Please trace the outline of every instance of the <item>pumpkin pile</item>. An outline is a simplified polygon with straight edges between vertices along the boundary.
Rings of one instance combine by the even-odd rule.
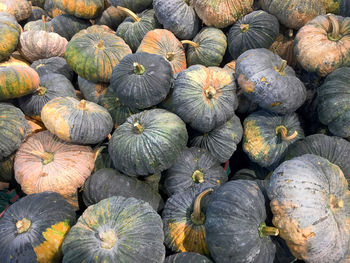
[[[65,263],[98,262],[186,263],[191,262],[233,263],[350,262],[350,95],[350,2],[346,0],[26,0],[0,0],[0,261],[5,263],[16,262]]]

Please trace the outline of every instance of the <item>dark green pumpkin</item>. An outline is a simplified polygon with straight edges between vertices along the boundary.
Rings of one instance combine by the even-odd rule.
[[[218,161],[206,150],[195,147],[185,149],[176,161],[165,173],[165,177],[164,186],[166,193],[170,196],[178,192],[184,191],[198,184],[207,184],[211,186],[216,186],[225,183],[228,179],[225,171]]]
[[[89,101],[91,101],[95,103],[99,103],[100,97],[104,95],[107,91],[109,84],[107,83],[96,83],[85,79],[79,76],[78,77],[78,83],[79,89],[82,93],[85,99]]]
[[[230,28],[228,36],[228,49],[231,56],[235,59],[239,57],[243,52],[250,49],[261,48],[269,48],[276,39],[278,35],[279,31],[279,23],[276,17],[262,10],[258,10],[253,12],[246,15],[238,21]]]
[[[192,252],[182,252],[184,253],[179,253],[166,257],[164,263],[211,263],[213,262],[206,257],[200,254]]]
[[[64,255],[63,259],[63,263],[88,262],[106,262],[163,263],[165,256],[164,237],[161,218],[151,206],[146,202],[132,198],[127,198],[119,196],[114,196],[103,200],[96,204],[89,206],[78,220],[77,224],[73,226],[63,242],[62,249]]]
[[[31,21],[33,21],[40,20],[43,16],[48,17],[49,17],[48,13],[42,8],[44,7],[32,6],[32,12],[30,16],[26,21],[27,23]]]
[[[14,175],[14,163],[15,153],[4,159],[0,161],[0,182],[9,182],[13,179]]]
[[[174,83],[172,98],[172,103],[175,108],[174,112],[193,128],[201,132],[208,132],[222,125],[233,117],[235,108],[236,110],[238,103],[236,93],[236,86],[232,75],[225,70],[218,67],[207,67],[200,65],[194,65],[179,73]]]
[[[9,57],[11,54],[16,48],[19,41],[19,37],[21,32],[21,27],[18,23],[14,16],[11,15],[5,12],[0,12],[0,61],[5,59]]]
[[[78,18],[72,15],[64,14],[57,16],[50,21],[50,29],[54,32],[65,38],[69,41],[76,33],[83,29],[85,29],[91,26],[91,22],[89,20]]]
[[[54,4],[65,13],[68,14],[72,15],[78,18],[87,19],[92,19],[97,17],[102,14],[102,13],[104,9],[104,0],[53,0]]]
[[[116,7],[119,6],[121,6],[127,8],[137,13],[141,12],[148,8],[152,5],[152,0],[109,0],[110,4]]]
[[[181,154],[187,143],[188,137],[185,123],[176,115],[165,110],[159,109],[154,109],[150,110],[146,110],[131,116],[121,125],[115,130],[109,143],[108,149],[111,157],[116,168],[125,174],[134,176],[139,175],[145,176],[163,171],[169,168]]]
[[[99,17],[95,19],[95,24],[98,25],[105,25],[112,29],[113,30],[117,30],[118,26],[123,22],[126,16],[126,15],[124,12],[117,8],[113,6],[111,6],[106,9],[103,12]]]
[[[292,113],[302,105],[306,99],[306,90],[304,84],[296,77],[293,69],[287,65],[287,61],[281,59],[278,55],[267,49],[261,48],[246,51],[238,57],[236,65],[236,74],[238,81],[238,83],[245,95],[252,101],[256,103],[262,108],[275,113],[282,114]]]
[[[64,75],[65,77],[71,81],[73,81],[74,72],[73,71],[67,63],[65,59],[61,57],[52,57],[50,58],[45,59],[41,59],[34,61],[30,66],[40,75],[38,76],[42,76],[49,73],[55,73]]]
[[[59,262],[62,258],[61,245],[70,228],[75,222],[75,213],[73,207],[66,202],[63,197],[57,193],[51,192],[45,192],[26,196],[10,206],[0,221],[0,248],[1,260],[3,263],[18,262]]]
[[[244,263],[261,262],[272,263],[274,259],[276,249],[269,235],[278,235],[278,230],[273,227],[267,227],[265,222],[266,218],[265,199],[257,183],[253,181],[241,180],[234,180],[226,183],[217,189],[212,194],[209,201],[206,212],[206,220],[205,225],[207,240],[207,244],[211,255],[216,262],[227,262]]]
[[[153,106],[164,100],[168,93],[173,79],[173,72],[170,63],[161,56],[156,54],[151,54],[144,52],[139,52],[125,56],[113,70],[111,79],[110,86],[113,91],[122,102],[124,104],[134,108],[143,109]]]

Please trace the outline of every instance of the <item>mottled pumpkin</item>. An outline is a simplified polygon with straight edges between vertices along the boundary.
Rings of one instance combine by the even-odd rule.
[[[63,263],[87,262],[91,261],[106,262],[162,263],[165,257],[164,236],[162,229],[162,222],[161,218],[151,206],[147,202],[133,198],[127,198],[120,196],[115,196],[105,199],[94,205],[89,206],[71,229],[63,242],[62,249],[64,255],[63,259]]]
[[[53,73],[64,75],[65,77],[71,81],[73,80],[74,73],[72,69],[69,66],[64,58],[60,57],[52,57],[50,58],[45,59],[41,59],[34,61],[30,66],[40,75],[38,76],[42,76],[46,74]]]
[[[322,1],[324,4],[326,9],[326,13],[331,13],[338,14],[345,17],[349,17],[350,15],[350,2],[346,0],[322,0]]]
[[[53,0],[53,2],[56,6],[67,14],[69,14],[79,18],[88,19],[92,19],[98,17],[103,12],[104,8],[104,0]]]
[[[155,29],[150,31],[145,35],[138,48],[136,52],[145,52],[153,54],[157,54],[162,56],[167,59],[172,66],[174,74],[176,74],[185,69],[186,69],[186,60],[185,51],[181,43],[175,36],[173,33],[165,29]]]
[[[82,93],[85,99],[89,101],[91,101],[95,103],[99,103],[100,97],[104,95],[107,91],[108,86],[110,85],[107,83],[95,83],[91,81],[85,79],[79,76],[78,77],[78,83],[79,89]]]
[[[141,12],[148,8],[152,6],[152,0],[108,0],[111,4],[112,5],[116,7],[119,6],[127,8],[137,13]]]
[[[103,12],[99,17],[95,19],[95,24],[98,25],[106,25],[112,29],[113,30],[117,30],[118,26],[123,22],[126,16],[126,15],[122,10],[117,8],[113,6],[111,6],[106,9]]]
[[[0,3],[0,12],[6,12],[15,17],[18,22],[21,21],[26,20],[31,14],[32,10],[29,1],[25,0],[1,0]]]
[[[53,18],[50,22],[50,29],[54,32],[65,38],[69,41],[76,33],[83,29],[85,29],[91,26],[91,22],[89,20],[78,18],[72,15],[64,14],[63,14]]]
[[[145,176],[166,170],[171,166],[180,155],[187,143],[188,137],[185,123],[176,115],[165,110],[159,109],[153,109],[151,110],[146,110],[131,116],[121,125],[115,130],[109,143],[108,149],[111,157],[116,168],[127,175],[138,176],[136,175]]]
[[[309,72],[315,72],[319,75],[324,77],[336,69],[341,67],[350,66],[350,17],[343,17],[330,14],[323,16],[318,16],[300,29],[296,35],[294,42],[294,50],[297,60],[303,68]]]
[[[74,210],[59,194],[52,192],[45,192],[26,196],[10,206],[0,221],[0,249],[1,259],[3,263],[18,262],[37,262],[41,263],[54,262],[59,262],[62,258],[61,246],[64,239],[71,227],[75,222],[75,214]]]
[[[66,13],[58,7],[54,0],[45,0],[44,7],[44,9],[48,14],[51,18],[53,18],[59,15],[64,14]]]
[[[282,163],[273,173],[270,179],[268,190],[268,195],[271,201],[270,204],[273,215],[273,224],[279,229],[280,235],[286,242],[293,255],[300,259],[311,263],[322,262],[348,262],[347,258],[349,254],[349,243],[350,239],[349,226],[350,194],[347,181],[339,167],[322,157],[311,154],[305,154]]]
[[[291,113],[298,109],[304,102],[306,99],[306,90],[304,85],[295,75],[294,69],[287,65],[287,61],[281,59],[278,55],[267,49],[261,48],[246,51],[238,57],[236,64],[236,74],[239,86],[240,86],[245,96],[246,96],[252,101],[256,103],[263,109],[280,114],[286,114]]]
[[[192,252],[181,252],[183,253],[179,253],[171,255],[165,258],[165,259],[164,263],[211,263],[213,262],[206,257],[200,254]]]
[[[21,27],[17,22],[14,16],[11,15],[5,12],[0,12],[0,61],[1,61],[9,57],[14,50],[16,49],[21,31]]]

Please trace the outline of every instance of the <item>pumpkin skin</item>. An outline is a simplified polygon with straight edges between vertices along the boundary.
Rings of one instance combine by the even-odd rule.
[[[236,86],[232,75],[222,68],[216,67],[207,67],[200,65],[194,65],[179,73],[174,83],[173,87],[172,102],[175,107],[174,112],[193,128],[201,132],[208,132],[222,125],[233,117],[235,108],[236,110],[238,103],[236,93]]]
[[[31,6],[27,0],[1,0],[0,3],[0,12],[6,12],[15,17],[18,22],[25,20],[30,16],[32,11]]]
[[[195,146],[206,149],[220,162],[223,163],[230,159],[230,158],[237,149],[237,144],[241,141],[243,132],[243,128],[239,118],[235,114],[232,118],[221,126],[207,133],[202,134],[194,137],[191,141],[191,146]]]
[[[5,59],[9,57],[14,50],[15,50],[19,40],[19,38],[21,31],[21,27],[13,16],[9,14],[4,12],[0,12],[0,61]]]
[[[151,54],[144,52],[139,52],[125,56],[113,70],[110,85],[111,88],[116,95],[122,102],[124,104],[131,107],[139,109],[144,109],[156,105],[165,99],[170,89],[171,83],[173,80],[173,72],[170,63],[161,56],[156,54]]]
[[[211,263],[213,262],[206,257],[197,253],[191,252],[181,252],[183,253],[179,253],[166,257],[164,263]]]
[[[202,21],[208,26],[213,26],[217,28],[224,28],[232,24],[245,15],[251,12],[254,0],[232,0],[228,1],[224,0],[194,0],[193,5],[197,14]]]
[[[155,29],[150,31],[145,35],[138,48],[136,52],[145,52],[153,54],[157,54],[162,56],[169,61],[172,66],[174,75],[176,74],[185,69],[186,69],[186,58],[184,49],[181,43],[175,36],[173,33],[165,29]]]
[[[95,19],[95,24],[98,25],[106,25],[110,28],[115,31],[118,27],[124,20],[126,16],[126,15],[124,12],[117,8],[113,6],[111,6],[106,9],[103,12],[99,17]]]
[[[330,14],[331,15],[319,16],[317,17],[300,29],[296,35],[294,43],[294,50],[297,60],[303,68],[309,72],[314,72],[323,77],[334,71],[336,69],[342,67],[350,66],[350,17],[345,17],[337,16]]]
[[[119,6],[121,6],[127,8],[133,11],[134,12],[138,13],[143,11],[151,6],[153,0],[109,0],[110,4],[116,7]]]
[[[89,206],[78,220],[76,225],[73,226],[63,242],[62,249],[64,255],[63,259],[63,263],[96,261],[103,262],[139,262],[162,263],[165,257],[164,236],[162,229],[162,221],[160,217],[147,202],[133,198],[127,198],[120,196],[114,196],[109,198],[105,199],[94,205]]]
[[[164,186],[166,193],[170,196],[179,192],[185,191],[191,187],[200,184],[206,184],[212,186],[217,186],[227,182],[227,176],[225,171],[218,161],[206,150],[195,147],[186,148],[175,162],[165,173],[165,177]]]
[[[30,65],[39,75],[40,76],[51,73],[55,73],[63,75],[68,79],[71,81],[73,80],[74,73],[72,69],[69,66],[64,58],[60,57],[53,57],[45,59],[40,59],[35,61]]]
[[[97,203],[104,199],[108,198],[112,196],[122,196],[126,198],[133,197],[137,199],[142,200],[149,203],[155,211],[159,211],[163,209],[164,203],[161,197],[157,192],[153,192],[151,188],[145,183],[135,178],[124,175],[120,173],[115,170],[107,168],[102,168],[88,177],[84,184],[83,199],[86,206],[89,206]]]
[[[311,154],[305,154],[282,163],[272,174],[268,188],[268,195],[271,201],[270,204],[273,215],[273,224],[280,230],[280,235],[286,242],[293,255],[308,262],[345,262],[349,252],[349,241],[350,237],[348,227],[348,216],[350,208],[350,193],[348,189],[348,183],[339,167],[331,163],[322,157]]]
[[[59,262],[62,258],[61,245],[70,228],[75,222],[75,214],[74,210],[59,194],[52,192],[45,192],[26,196],[9,207],[0,221],[0,253],[2,256],[2,262],[6,263],[15,262],[37,262],[41,263],[48,262]]]
[[[278,21],[276,17],[265,12],[266,11],[259,10],[248,14],[238,21],[230,28],[228,36],[228,48],[229,52],[233,59],[237,59],[243,52],[250,49],[261,48],[269,48],[274,41],[277,37],[279,32],[279,25]]]
[[[53,18],[59,15],[63,14],[67,13],[66,12],[60,9],[55,1],[56,0],[45,0],[44,9],[48,14],[51,18]]]
[[[153,7],[158,20],[163,26],[166,29],[174,33],[175,36],[180,39],[192,39],[196,35],[199,30],[199,19],[193,7],[188,0],[175,0],[171,1],[163,0],[153,0]]]
[[[282,116],[272,113],[266,111],[260,110],[249,115],[243,122],[244,129],[243,140],[243,149],[250,159],[263,167],[266,167],[270,169],[274,169],[281,159],[284,158],[287,147],[300,139],[304,138],[304,133],[300,125],[298,115],[294,113]]]
[[[47,32],[51,32],[50,23],[49,23],[51,19],[49,17],[47,18],[44,16],[42,16],[41,19],[39,19],[35,21],[28,22],[24,25],[23,30],[23,31],[27,31],[34,30],[38,31],[42,30]]]
[[[41,118],[47,129],[61,139],[65,141],[82,144],[95,144],[104,140],[112,130],[113,126],[113,121],[110,115],[106,109],[95,103],[86,101],[84,100],[80,101],[72,97],[57,97],[46,103],[42,109]]]
[[[99,31],[92,32],[82,30],[72,38],[69,42],[64,56],[71,68],[80,76],[85,79],[95,82],[109,82],[111,77],[113,68],[117,65],[122,58],[127,55],[133,53],[129,47],[124,41],[124,40],[111,32],[103,31],[99,29]]]
[[[262,108],[275,113],[282,114],[292,113],[302,105],[306,99],[306,90],[304,85],[295,75],[294,71],[285,61],[268,49],[260,48],[246,51],[238,57],[236,65],[236,74],[239,86],[240,86],[245,96],[246,96],[252,101],[256,103]]]
[[[279,34],[276,39],[274,43],[272,43],[269,49],[274,53],[278,55],[283,59],[286,60],[288,65],[294,68],[297,64],[297,60],[295,55],[294,52],[294,38],[289,36],[286,36],[282,34]]]
[[[31,0],[32,6],[36,6],[39,7],[44,8],[44,6],[45,0]]]
[[[32,6],[32,11],[31,15],[27,18],[26,22],[29,23],[27,22],[39,20],[44,16],[47,17],[49,17],[47,13],[43,8],[44,7]]]
[[[258,262],[273,262],[276,249],[271,239],[267,234],[279,234],[276,228],[262,227],[265,223],[266,218],[265,199],[257,183],[253,181],[241,180],[235,180],[229,181],[212,193],[207,207],[205,227],[207,238],[207,244],[211,255],[215,262],[235,262],[239,263]],[[267,230],[271,229],[271,233]]]
[[[146,110],[131,116],[121,125],[115,130],[110,140],[108,148],[111,157],[116,168],[125,174],[132,176],[140,175],[145,176],[163,171],[169,168],[181,154],[187,143],[188,137],[185,123],[176,115],[165,110],[159,109],[154,109],[150,110]],[[158,145],[162,145],[161,149]]]
[[[79,88],[83,95],[86,100],[96,103],[98,103],[100,99],[100,97],[104,95],[107,91],[107,89],[109,85],[106,83],[95,83],[91,81],[85,79],[79,76],[78,77],[78,84]]]
[[[106,168],[110,168],[115,169],[112,160],[109,155],[108,150],[108,144],[103,143],[101,147],[100,144],[96,146],[94,150],[95,154],[95,160],[93,172],[96,172],[101,169]]]
[[[188,66],[199,64],[206,66],[219,66],[223,59],[227,46],[227,39],[225,34],[219,29],[212,27],[205,27],[194,37],[193,41],[182,41],[183,44],[189,44],[186,54]]]
[[[0,182],[5,182],[10,183],[12,180],[14,175],[14,171],[13,164],[14,164],[15,152],[8,157],[0,161]]]
[[[88,19],[92,19],[97,17],[102,14],[102,13],[104,9],[104,0],[53,0],[53,2],[56,6],[67,14],[69,14],[79,18]]]

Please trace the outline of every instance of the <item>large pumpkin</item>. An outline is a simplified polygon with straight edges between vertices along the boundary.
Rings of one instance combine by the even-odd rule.
[[[79,18],[88,19],[92,19],[98,17],[103,12],[104,8],[104,0],[53,0],[53,3],[60,9],[64,12]]]
[[[21,31],[21,27],[13,16],[5,12],[0,12],[0,61],[4,59],[9,57],[12,52],[16,49]]]

